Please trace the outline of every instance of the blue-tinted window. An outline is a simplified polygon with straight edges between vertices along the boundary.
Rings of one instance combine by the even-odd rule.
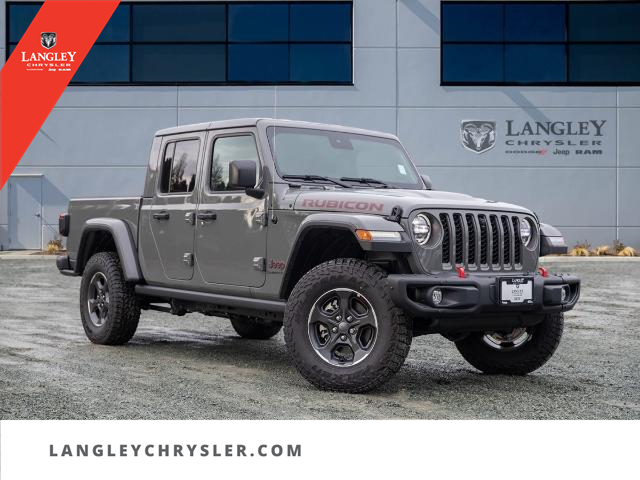
[[[309,4],[291,4],[290,17],[290,40],[294,42],[318,41],[331,42],[351,42],[351,4],[311,3]]]
[[[285,44],[233,44],[229,46],[229,81],[234,82],[287,82],[289,79],[289,46]]]
[[[640,44],[629,45],[625,44],[578,44],[570,46],[570,80],[576,82],[640,82]]]
[[[151,4],[135,3],[133,7],[133,42],[199,42],[226,41],[226,6],[220,3],[214,4]]]
[[[566,38],[565,5],[561,3],[559,4],[551,4],[547,3],[539,4],[507,4],[505,12],[505,41],[525,41],[538,42],[555,41],[564,42]]]
[[[229,41],[238,42],[288,41],[289,33],[289,6],[286,4],[246,4],[232,5],[229,5]]]
[[[442,31],[442,52],[441,83],[502,85],[571,84],[640,84],[640,0],[624,2],[618,1],[604,2],[541,1],[523,2],[443,2],[441,23]]]
[[[444,61],[443,70],[443,80],[446,82],[469,82],[474,83],[499,82],[503,81],[503,45],[481,44],[450,44],[443,46],[443,57]]]
[[[621,3],[569,4],[570,14],[570,40],[575,41],[640,41],[640,2],[625,4]]]
[[[94,45],[86,57],[73,78],[73,82],[86,83],[114,83],[127,82],[129,78],[129,45]]]
[[[130,37],[130,5],[119,5],[116,9],[104,28],[97,40],[97,42],[128,42]]]
[[[566,57],[564,45],[528,44],[511,44],[506,46],[505,69],[505,81],[517,83],[556,83],[566,81]]]
[[[9,30],[9,42],[18,43],[39,11],[41,5],[36,5],[28,4],[24,5],[14,4],[9,5],[9,22],[8,26]]]
[[[448,3],[442,5],[442,35],[443,41],[479,41],[502,41],[504,37],[503,26],[504,21],[503,17],[504,13],[504,9],[502,4],[468,4]]]
[[[133,70],[132,74],[134,82],[225,82],[225,45],[182,45],[178,44],[168,45],[148,45],[140,44],[133,46]]]
[[[316,45],[308,44],[292,44],[290,48],[291,76],[291,81],[296,82],[318,82],[322,81],[337,82],[347,82],[351,81],[351,46],[339,44],[320,44]]]
[[[279,1],[125,2],[120,3],[72,80],[71,84],[289,84],[304,83],[327,84],[352,84],[352,1],[315,1],[293,2]],[[41,4],[9,3],[7,22],[8,33],[7,58],[37,13]]]

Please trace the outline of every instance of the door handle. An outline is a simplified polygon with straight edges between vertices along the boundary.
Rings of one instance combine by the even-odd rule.
[[[165,211],[161,211],[161,212],[153,214],[153,218],[157,220],[167,220],[170,218],[170,214],[169,213]]]
[[[209,221],[213,221],[217,219],[217,215],[216,213],[207,211],[208,212],[198,213],[197,215],[197,219],[203,221],[201,222]]]

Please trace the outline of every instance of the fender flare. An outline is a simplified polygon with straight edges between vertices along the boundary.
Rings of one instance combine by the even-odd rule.
[[[318,213],[307,216],[301,223],[299,227],[294,241],[294,245],[298,245],[299,243],[310,230],[314,228],[335,228],[350,231],[362,249],[366,251],[412,252],[412,244],[410,239],[400,224],[386,219],[380,216],[360,214],[330,213]],[[362,241],[355,234],[355,230],[385,231],[401,233],[401,241]]]
[[[280,292],[282,296],[292,274],[295,263],[300,253],[300,248],[307,234],[314,229],[337,229],[350,232],[364,251],[375,252],[409,253],[413,251],[412,241],[400,224],[386,219],[380,216],[360,214],[330,213],[316,213],[308,216],[302,221],[296,233],[291,252],[287,261],[287,266],[284,274]],[[401,236],[401,241],[361,241],[355,234],[356,230],[386,231],[399,232]]]
[[[87,246],[91,232],[102,231],[108,232],[112,235],[120,260],[126,282],[141,283],[143,279],[138,259],[137,251],[133,237],[129,228],[125,221],[119,219],[107,218],[94,218],[86,221],[82,229],[80,242],[75,269],[76,274],[80,275],[88,258],[85,258],[84,252]]]
[[[540,223],[540,257],[549,255],[560,254],[566,254],[568,250],[565,240],[561,232],[556,228],[548,224]]]

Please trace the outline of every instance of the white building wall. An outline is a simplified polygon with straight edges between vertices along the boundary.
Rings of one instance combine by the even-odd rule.
[[[250,116],[268,116],[342,124],[397,133],[422,171],[432,176],[435,187],[525,205],[562,230],[570,243],[587,240],[594,245],[612,242],[617,236],[625,243],[640,247],[640,192],[640,159],[636,151],[636,126],[640,120],[640,88],[440,87],[440,2],[436,0],[354,0],[354,86],[297,87],[68,87],[18,166],[18,172],[44,174],[44,220],[54,231],[59,211],[64,211],[70,197],[130,195],[141,194],[150,141],[155,130],[173,125]],[[529,121],[607,120],[602,155],[593,157],[508,155],[499,147],[479,155],[465,150],[460,143],[460,121],[472,119],[491,120],[503,125],[506,120]],[[0,245],[4,238],[2,219],[6,217],[6,192],[0,192]],[[4,0],[0,0],[0,55],[4,58]],[[499,129],[497,143],[504,139]]]

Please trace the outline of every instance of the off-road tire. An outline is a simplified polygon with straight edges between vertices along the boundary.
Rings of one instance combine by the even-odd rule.
[[[552,356],[556,350],[562,337],[564,322],[563,313],[546,315],[542,322],[530,328],[531,337],[526,343],[514,349],[502,351],[491,347],[483,341],[484,333],[474,333],[455,343],[456,347],[468,363],[477,369],[487,374],[525,375],[536,370],[545,364]]]
[[[86,334],[91,342],[104,345],[120,345],[129,341],[134,335],[138,325],[140,314],[140,307],[135,294],[134,286],[125,281],[118,255],[113,252],[100,252],[90,258],[85,267],[82,279],[80,293],[80,307],[82,322]],[[99,271],[106,277],[109,294],[109,307],[104,324],[98,327],[91,322],[88,304],[89,286],[92,278]]]
[[[282,328],[282,323],[251,317],[235,315],[231,315],[230,318],[231,323],[234,329],[242,338],[260,340],[267,340],[279,333]]]
[[[388,380],[401,368],[409,351],[412,339],[412,327],[410,321],[399,308],[395,306],[390,297],[390,286],[386,278],[386,273],[379,267],[358,259],[337,259],[318,265],[304,275],[294,288],[288,300],[284,320],[284,331],[287,348],[295,366],[304,378],[314,385],[322,389],[351,393],[362,393],[377,388]],[[370,353],[359,363],[349,366],[334,366],[322,359],[313,348],[308,332],[308,318],[315,303],[324,293],[337,288],[348,288],[364,295],[372,305],[378,322],[377,337]]]

